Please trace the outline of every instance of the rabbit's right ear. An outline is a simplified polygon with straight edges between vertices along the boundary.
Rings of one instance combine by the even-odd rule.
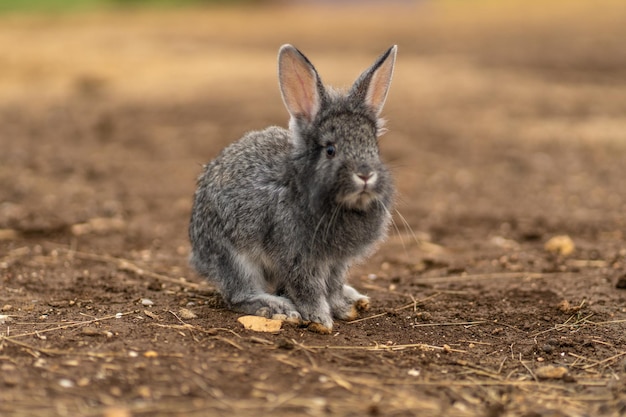
[[[297,49],[291,45],[287,44],[280,47],[278,58],[278,71],[281,94],[285,105],[292,118],[297,121],[303,119],[310,124],[314,119],[321,106],[325,91],[317,72],[309,60]]]

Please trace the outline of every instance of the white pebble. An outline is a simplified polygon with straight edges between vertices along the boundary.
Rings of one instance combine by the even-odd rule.
[[[70,388],[74,387],[74,382],[68,379],[67,379],[63,378],[65,379],[60,379],[58,382],[61,387],[66,388]]]
[[[118,319],[122,318],[122,316],[123,316],[121,312],[117,312],[119,313],[116,313],[115,318]]]
[[[142,298],[144,299],[141,299],[141,304],[144,306],[150,306],[154,305],[154,302],[151,300],[146,298]]]

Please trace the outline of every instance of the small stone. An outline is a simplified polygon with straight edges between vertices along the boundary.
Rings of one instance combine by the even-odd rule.
[[[416,312],[414,316],[415,320],[418,321],[427,321],[431,320],[432,316],[432,314],[428,312]]]
[[[0,324],[3,324],[11,321],[12,320],[10,316],[6,315],[0,314]]]
[[[179,314],[180,318],[185,319],[194,319],[198,317],[195,313],[190,310],[186,308],[180,308],[179,310]]]
[[[68,379],[63,378],[58,381],[59,385],[64,388],[71,388],[75,386],[74,382]]]
[[[86,336],[98,336],[102,335],[102,332],[98,329],[94,327],[83,327],[81,331],[82,334]]]
[[[417,369],[411,369],[407,372],[409,376],[416,377],[420,375],[420,371]]]
[[[547,365],[537,369],[534,374],[540,379],[563,379],[568,373],[567,368],[560,366]]]
[[[565,235],[559,235],[553,237],[546,242],[544,246],[544,249],[549,252],[564,256],[567,256],[574,252],[575,248],[575,245],[573,241],[569,236]]]
[[[580,310],[582,306],[574,306],[567,300],[562,300],[558,305],[557,307],[561,312],[566,313],[572,313]]]
[[[9,304],[6,304],[2,307],[1,311],[5,312],[13,310],[13,306]]]
[[[154,305],[154,302],[151,300],[146,298],[142,298],[141,300],[141,304],[144,306],[150,306]]]

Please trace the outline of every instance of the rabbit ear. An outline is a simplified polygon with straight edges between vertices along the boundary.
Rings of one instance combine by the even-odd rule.
[[[394,45],[378,58],[376,62],[361,75],[354,84],[350,92],[350,96],[372,108],[378,116],[379,115],[385,102],[391,81],[394,67],[397,50],[397,46]]]
[[[324,88],[317,72],[309,60],[297,49],[291,45],[287,44],[280,48],[278,59],[278,71],[280,88],[283,100],[286,107],[293,119],[304,119],[309,123],[313,121],[320,108],[324,95]]]

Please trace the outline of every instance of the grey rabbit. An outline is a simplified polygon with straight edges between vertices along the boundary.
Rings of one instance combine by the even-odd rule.
[[[309,330],[328,335],[333,328],[333,319],[354,320],[360,312],[369,309],[369,298],[345,283],[349,266],[369,254],[386,233],[391,218],[390,207],[393,202],[394,188],[390,173],[379,157],[378,138],[383,132],[383,121],[379,117],[391,82],[397,49],[395,45],[378,58],[345,93],[324,86],[312,63],[296,47],[285,45],[279,49],[278,62],[279,83],[283,101],[290,115],[289,130],[274,126],[261,131],[250,132],[223,150],[214,160],[207,164],[198,180],[189,230],[192,251],[190,262],[199,274],[213,281],[229,308],[243,313],[290,320],[308,324]]]

